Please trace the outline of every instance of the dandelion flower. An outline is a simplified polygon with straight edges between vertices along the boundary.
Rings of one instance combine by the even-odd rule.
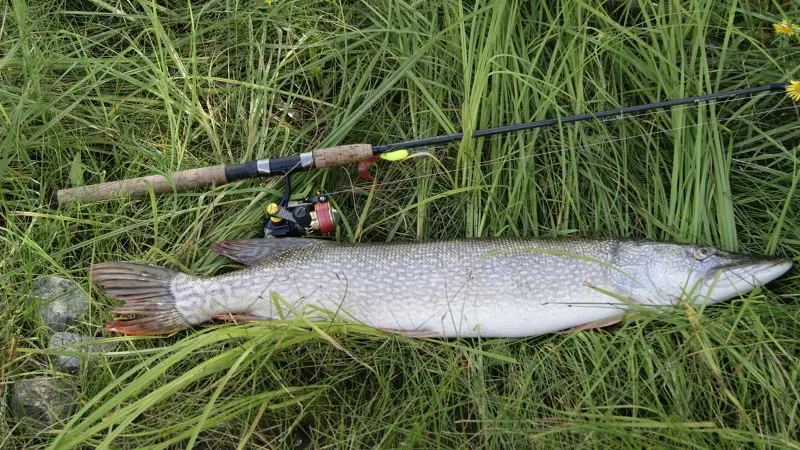
[[[792,100],[796,101],[800,101],[800,81],[796,81],[792,80],[794,81],[790,81],[790,84],[786,86],[786,90],[787,94]]]
[[[795,31],[794,29],[794,25],[786,21],[782,21],[781,23],[772,24],[776,33],[781,34],[785,34],[789,36],[793,35]]]

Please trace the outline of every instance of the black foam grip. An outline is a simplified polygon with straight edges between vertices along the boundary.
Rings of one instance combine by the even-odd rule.
[[[257,161],[251,161],[240,164],[232,165],[225,165],[225,177],[228,182],[250,178],[258,177],[259,175],[257,164]]]
[[[300,155],[292,155],[290,156],[269,159],[269,169],[271,174],[285,174],[302,168]]]

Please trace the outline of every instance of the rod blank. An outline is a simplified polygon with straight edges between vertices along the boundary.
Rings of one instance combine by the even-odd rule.
[[[690,103],[708,101],[723,98],[728,98],[768,91],[784,90],[790,83],[785,82],[775,84],[724,92],[720,92],[706,95],[620,108],[598,112],[582,114],[564,117],[504,126],[474,131],[471,136],[475,138],[526,130],[582,121],[592,119],[596,119],[670,107]],[[374,153],[379,154],[399,149],[406,149],[440,144],[460,140],[465,136],[463,132],[453,134],[395,143],[374,147]]]

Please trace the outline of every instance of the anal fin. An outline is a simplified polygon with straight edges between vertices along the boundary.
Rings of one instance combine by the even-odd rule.
[[[567,334],[571,333],[602,328],[614,325],[619,323],[627,317],[624,313],[619,315],[615,316],[581,325],[563,331],[562,333]]]
[[[215,320],[232,321],[238,323],[244,323],[256,321],[261,321],[272,320],[269,318],[247,314],[236,314],[228,313],[226,314],[222,314],[212,315],[211,318]]]

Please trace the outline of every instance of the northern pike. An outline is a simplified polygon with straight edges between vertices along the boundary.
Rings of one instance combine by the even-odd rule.
[[[106,329],[130,335],[166,334],[216,319],[272,320],[297,314],[330,319],[331,315],[385,330],[418,337],[524,337],[569,329],[609,325],[636,307],[663,308],[685,301],[701,305],[727,300],[780,277],[792,267],[791,259],[733,253],[706,246],[622,239],[556,238],[490,238],[431,242],[346,244],[307,238],[271,238],[227,241],[213,245],[216,252],[250,267],[214,277],[199,277],[153,265],[124,262],[99,263],[93,266],[92,279],[105,288],[105,293],[126,303],[112,312],[133,317],[115,319]]]

